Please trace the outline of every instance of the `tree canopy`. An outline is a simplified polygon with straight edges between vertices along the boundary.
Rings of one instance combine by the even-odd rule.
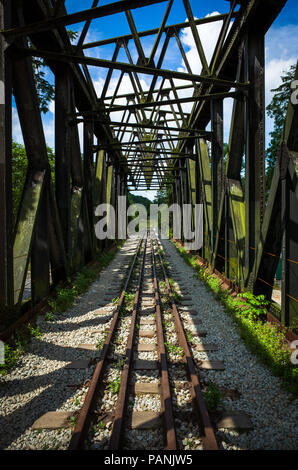
[[[266,187],[268,191],[270,189],[274,168],[276,164],[276,160],[279,146],[282,134],[287,111],[291,94],[291,84],[294,79],[296,66],[292,65],[288,71],[285,71],[281,77],[281,85],[275,89],[270,90],[275,93],[270,103],[267,107],[268,116],[274,119],[274,128],[270,135],[271,139],[266,152],[266,161],[267,165],[266,172]]]
[[[46,64],[44,59],[33,57],[32,60],[33,70],[35,81],[38,98],[40,110],[45,115],[49,110],[49,106],[50,102],[54,100],[55,96],[55,89],[54,85],[49,82],[46,78],[46,74],[45,70]],[[77,38],[78,33],[71,30],[67,30],[68,34],[71,41]],[[31,43],[30,47],[34,47]]]

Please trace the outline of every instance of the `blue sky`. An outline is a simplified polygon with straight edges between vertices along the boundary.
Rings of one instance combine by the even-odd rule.
[[[266,105],[270,102],[272,96],[271,89],[277,87],[280,83],[280,76],[291,64],[296,63],[298,56],[298,47],[297,43],[298,31],[298,15],[297,0],[288,0],[286,5],[266,36]],[[129,27],[124,14],[120,14],[94,20],[87,36],[86,43],[130,33]],[[162,18],[166,8],[167,2],[141,9],[131,10],[138,30],[144,30],[159,27]],[[190,0],[194,17],[204,17],[208,15],[228,12],[229,3],[225,0],[211,0],[207,2],[202,0]],[[211,56],[221,24],[213,23],[199,27],[199,32],[207,57]],[[181,39],[185,47],[190,64],[194,73],[200,73],[201,65],[188,28],[182,32]],[[172,40],[162,68],[185,71],[185,68],[174,40]],[[54,148],[54,103],[51,103],[50,112],[43,116],[44,129],[48,145]],[[174,4],[170,15],[167,24],[173,24],[183,22],[187,19],[182,0],[174,0]],[[103,85],[107,70],[91,67],[90,71],[97,93],[100,94]],[[110,59],[113,52],[113,46],[85,50],[85,55]],[[68,12],[74,12],[91,7],[92,1],[66,0],[66,7]],[[226,141],[228,137],[232,104],[231,100],[225,100],[225,121],[224,125]],[[13,136],[15,140],[22,143],[22,138],[16,109],[13,109]],[[150,46],[152,42],[152,37],[142,39],[142,43],[146,56],[150,54]],[[272,121],[267,118],[266,127],[267,143],[269,139],[269,133],[272,129]],[[114,72],[109,93],[112,92],[120,72]],[[127,92],[131,87],[128,78],[123,82],[121,90]],[[148,76],[140,76],[144,89],[148,88]],[[131,41],[129,44],[133,60],[138,56]],[[83,24],[76,24],[68,28],[81,32]],[[122,48],[117,60],[128,61]],[[112,1],[100,0],[99,5],[113,3]],[[47,78],[53,82],[53,75],[47,71]],[[122,116],[117,113],[113,118],[117,119]],[[153,198],[154,193],[143,194]],[[80,134],[82,138],[82,128]]]

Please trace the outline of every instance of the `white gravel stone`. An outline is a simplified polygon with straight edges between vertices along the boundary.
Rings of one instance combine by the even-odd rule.
[[[217,437],[223,448],[232,449],[298,450],[298,400],[292,400],[288,393],[281,387],[281,380],[277,377],[273,376],[269,369],[262,365],[258,360],[246,347],[240,337],[238,327],[210,291],[206,288],[205,284],[194,276],[194,270],[183,261],[174,245],[170,242],[165,240],[163,244],[166,256],[175,267],[188,289],[192,293],[193,305],[190,309],[196,310],[202,322],[197,328],[208,332],[205,342],[218,344],[218,351],[203,353],[194,352],[195,358],[202,360],[223,360],[226,367],[225,371],[203,371],[200,376],[207,381],[215,382],[220,388],[237,389],[241,395],[240,399],[232,401],[224,399],[223,404],[227,409],[244,411],[248,413],[253,423],[253,429],[248,432],[238,433],[227,430],[217,432]],[[199,344],[201,340],[195,336],[194,341]]]
[[[0,377],[1,388],[0,393],[0,449],[66,449],[69,443],[71,432],[70,428],[57,431],[42,430],[41,432],[32,431],[31,427],[35,420],[49,411],[78,411],[82,405],[88,387],[78,388],[93,376],[94,366],[81,370],[64,369],[68,363],[81,359],[88,359],[93,360],[99,356],[99,351],[88,351],[77,348],[79,344],[95,343],[103,337],[111,323],[113,304],[105,311],[102,307],[100,315],[95,315],[107,289],[116,282],[120,293],[119,274],[116,274],[115,268],[121,269],[123,275],[123,264],[131,260],[137,244],[136,240],[128,240],[116,255],[111,265],[104,269],[88,291],[77,299],[72,308],[60,315],[56,314],[53,322],[46,322],[43,316],[38,317],[37,324],[42,330],[42,337],[33,339],[26,354],[21,357],[15,367],[4,376]],[[114,397],[110,392],[110,402],[114,404]],[[94,330],[98,329],[99,333],[94,334]]]

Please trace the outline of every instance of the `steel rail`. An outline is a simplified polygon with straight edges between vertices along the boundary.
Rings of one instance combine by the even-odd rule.
[[[166,356],[165,343],[162,324],[161,311],[161,304],[159,290],[159,285],[156,270],[155,255],[155,251],[153,243],[151,238],[152,256],[152,261],[153,279],[156,307],[155,311],[156,317],[156,323],[157,345],[161,370],[160,377],[161,385],[160,389],[161,395],[161,405],[165,431],[166,441],[166,445],[165,450],[176,450],[177,448],[176,436],[172,402],[170,387],[169,376]]]
[[[143,239],[142,237],[138,244],[127,278],[119,299],[118,305],[115,311],[112,322],[101,353],[100,359],[95,368],[88,391],[85,398],[84,402],[79,414],[78,418],[69,446],[68,450],[78,450],[83,448],[84,440],[88,430],[91,419],[91,414],[96,404],[99,388],[105,367],[109,349],[118,321],[120,310],[124,302],[125,294],[131,278],[135,264],[143,243]]]
[[[141,266],[139,272],[138,283],[134,300],[134,306],[132,314],[129,334],[126,347],[126,361],[123,368],[121,378],[120,387],[116,404],[114,422],[110,439],[109,448],[111,450],[119,450],[120,445],[127,402],[127,398],[129,383],[129,377],[131,369],[131,365],[133,358],[133,354],[136,320],[139,308],[140,294],[142,287],[142,279],[144,270],[147,244],[147,238],[145,242]]]
[[[189,374],[191,382],[191,391],[193,406],[197,410],[199,417],[199,423],[203,436],[202,438],[204,450],[218,450],[218,446],[205,402],[202,395],[201,387],[198,375],[194,361],[186,339],[184,329],[182,324],[177,306],[174,300],[172,291],[161,254],[159,249],[158,254],[171,304],[174,316],[177,333],[180,345],[183,349],[186,360],[186,364]],[[159,247],[162,249],[161,243],[158,241]]]

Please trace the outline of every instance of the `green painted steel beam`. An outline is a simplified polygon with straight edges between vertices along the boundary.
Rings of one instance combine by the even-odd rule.
[[[20,304],[22,300],[23,294],[29,262],[30,252],[33,237],[33,233],[36,220],[43,187],[45,172],[36,172],[33,174],[29,174],[23,195],[19,212],[13,248],[14,274],[14,304]]]
[[[239,83],[209,76],[192,74],[170,70],[161,69],[121,62],[114,62],[110,60],[74,55],[59,53],[44,50],[40,50],[29,48],[16,48],[15,51],[16,54],[24,55],[42,58],[52,62],[73,63],[118,70],[122,70],[127,73],[131,72],[165,78],[183,80],[201,83],[214,84],[229,89],[233,88],[246,90],[250,86],[249,82],[245,83]]]
[[[230,205],[230,210],[234,233],[234,239],[236,244],[236,248],[238,257],[238,273],[237,280],[239,285],[244,286],[244,273],[245,251],[245,208],[244,195],[242,187],[241,182],[236,180],[228,180],[228,197]]]
[[[203,139],[198,139],[198,157],[203,198],[204,208],[205,222],[204,227],[205,237],[204,246],[204,250],[206,250],[207,258],[211,264],[212,253],[211,252],[211,232],[213,224],[212,197],[212,180],[210,164],[210,160],[206,141]]]

